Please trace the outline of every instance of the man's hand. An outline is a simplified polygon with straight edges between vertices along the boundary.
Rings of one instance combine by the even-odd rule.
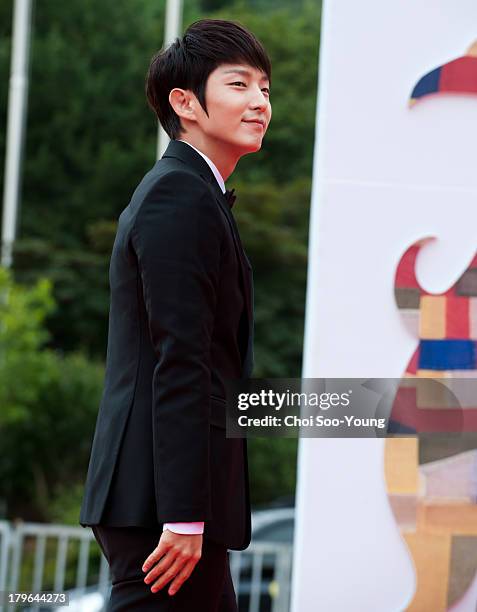
[[[176,534],[167,529],[162,534],[156,548],[146,560],[142,568],[145,572],[149,571],[144,580],[147,585],[155,580],[151,588],[151,592],[156,592],[163,588],[169,581],[175,578],[168,591],[168,595],[174,595],[190,575],[201,556],[203,535],[199,534],[195,535]]]

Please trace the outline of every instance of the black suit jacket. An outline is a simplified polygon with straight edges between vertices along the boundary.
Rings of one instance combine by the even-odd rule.
[[[165,522],[205,521],[204,536],[240,551],[250,543],[250,506],[246,439],[225,438],[225,378],[250,378],[253,366],[253,294],[252,267],[244,252],[232,212],[207,162],[189,144],[172,140],[165,153],[141,181],[119,219],[110,265],[110,306],[105,381],[95,429],[79,521],[81,525],[156,526]]]

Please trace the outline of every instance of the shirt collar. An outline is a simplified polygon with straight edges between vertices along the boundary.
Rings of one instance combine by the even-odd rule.
[[[223,178],[215,165],[207,156],[198,149],[189,143],[183,140],[179,139],[180,142],[184,142],[190,146],[202,156],[208,164],[212,171],[221,189],[222,193],[225,193],[226,190]]]

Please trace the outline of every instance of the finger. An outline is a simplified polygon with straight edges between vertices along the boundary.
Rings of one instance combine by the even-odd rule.
[[[174,595],[181,587],[185,581],[189,578],[193,571],[197,563],[197,560],[191,560],[183,569],[183,570],[178,573],[170,586],[168,590],[168,595]]]
[[[172,565],[177,557],[177,553],[175,553],[171,548],[160,560],[155,566],[153,566],[145,578],[144,581],[146,584],[151,583],[157,578],[164,572],[168,570]]]
[[[158,546],[154,550],[147,558],[142,566],[142,570],[145,572],[149,570],[154,564],[162,558],[172,545],[165,542],[161,536]]]
[[[169,569],[162,574],[156,582],[152,585],[151,590],[152,592],[156,592],[160,590],[176,576],[181,570],[183,566],[184,562],[181,558],[176,558],[175,562],[171,565]]]

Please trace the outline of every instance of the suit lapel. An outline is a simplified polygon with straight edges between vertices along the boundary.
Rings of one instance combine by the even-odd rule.
[[[253,306],[253,287],[252,266],[243,248],[236,222],[225,196],[222,192],[210,167],[205,160],[191,147],[187,144],[176,140],[171,140],[162,158],[171,157],[177,158],[194,169],[207,181],[214,197],[224,214],[230,226],[234,241],[239,264],[246,307],[248,330],[248,340],[246,353],[243,357],[243,377],[247,378],[251,376],[253,365],[253,327],[254,323]]]

